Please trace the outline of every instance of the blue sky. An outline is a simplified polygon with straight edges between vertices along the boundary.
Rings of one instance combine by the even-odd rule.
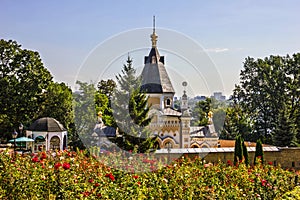
[[[151,46],[149,35],[151,34],[152,16],[156,15],[156,20],[158,39],[158,48],[167,49],[160,53],[166,55],[167,70],[172,74],[181,74],[181,69],[185,72],[187,62],[178,60],[179,56],[172,56],[170,52],[182,47],[185,51],[185,58],[195,48],[184,44],[190,43],[183,40],[170,46],[165,41],[169,38],[163,34],[163,30],[172,30],[170,38],[176,39],[176,35],[185,36],[199,45],[206,53],[213,63],[213,68],[203,61],[203,66],[195,66],[199,67],[206,85],[212,85],[206,90],[201,84],[197,85],[200,76],[170,77],[175,82],[181,83],[185,78],[192,88],[192,95],[205,95],[217,91],[221,91],[228,96],[239,81],[239,73],[242,68],[245,57],[250,56],[256,58],[261,58],[271,55],[284,55],[300,52],[300,28],[299,24],[300,14],[300,2],[295,0],[280,1],[276,0],[272,1],[245,0],[237,1],[232,0],[206,1],[197,0],[193,1],[139,1],[135,0],[121,1],[66,1],[20,1],[2,0],[0,16],[0,38],[15,40],[25,48],[39,51],[45,65],[50,71],[57,82],[64,82],[73,87],[76,78],[82,78],[86,81],[96,81],[92,75],[96,69],[81,68],[86,65],[89,56],[96,53],[97,47],[102,44],[112,45],[110,49],[118,48],[120,40],[114,40],[113,36],[118,37],[125,33],[140,33],[136,29],[149,29],[149,33],[135,37],[144,39],[145,44],[141,44],[142,51],[132,55],[137,67],[142,65],[146,45]],[[119,73],[124,62],[120,59],[113,59],[114,64],[121,66],[111,70],[111,74]],[[208,74],[216,71],[219,73],[216,77],[222,81],[222,87],[215,85],[216,79]],[[137,41],[129,41],[125,40],[122,45],[138,47]],[[174,68],[177,73],[171,73],[176,62],[182,64],[182,68]],[[87,75],[80,77],[78,73],[80,69],[86,71]],[[179,96],[181,91],[180,84],[174,84]],[[190,58],[192,63],[194,58]]]

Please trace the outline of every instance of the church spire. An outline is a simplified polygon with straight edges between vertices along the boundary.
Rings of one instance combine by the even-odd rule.
[[[150,37],[151,37],[152,45],[152,47],[156,47],[157,39],[158,37],[155,32],[155,16],[153,16],[153,32]]]

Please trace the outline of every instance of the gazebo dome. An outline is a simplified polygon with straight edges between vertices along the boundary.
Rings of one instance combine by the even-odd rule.
[[[44,117],[37,120],[32,124],[30,126],[28,130],[33,131],[53,132],[59,132],[66,131],[66,130],[60,122],[53,118],[48,117]]]

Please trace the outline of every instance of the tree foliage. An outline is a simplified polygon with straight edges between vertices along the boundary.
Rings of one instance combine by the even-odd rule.
[[[54,118],[62,123],[63,126],[68,129],[69,134],[71,134],[74,123],[73,102],[72,89],[64,83],[53,83],[53,82],[48,85],[47,89],[43,92],[42,97],[43,95],[43,101],[40,106],[42,107],[42,111],[41,112],[40,117],[50,117]]]
[[[154,143],[156,138],[151,135],[152,134],[147,128],[152,119],[148,117],[148,113],[150,108],[147,103],[148,98],[147,98],[146,94],[140,91],[141,83],[140,77],[136,77],[136,71],[132,65],[132,61],[129,56],[126,62],[128,62],[123,66],[122,73],[116,76],[117,80],[118,86],[117,90],[115,92],[114,97],[112,102],[113,114],[117,124],[119,132],[122,136],[122,140],[117,141],[118,146],[126,150],[131,150],[136,149],[140,152],[144,152],[154,147]]]
[[[226,110],[226,115],[225,119],[224,126],[221,132],[220,139],[227,139],[231,140],[236,138],[237,135],[241,135],[244,140],[249,141],[256,141],[255,137],[251,132],[251,126],[252,122],[250,121],[251,119],[248,114],[244,112],[238,104],[231,104]]]
[[[19,123],[23,123],[25,127],[31,124],[33,120],[39,118],[42,112],[41,104],[43,100],[43,91],[47,89],[48,85],[52,82],[52,77],[49,71],[44,66],[40,57],[39,53],[30,50],[22,49],[20,44],[12,40],[6,41],[2,39],[0,41],[0,133],[5,137],[10,137],[11,133],[14,128],[18,127]]]
[[[205,126],[209,124],[209,121],[208,114],[211,110],[212,109],[211,104],[211,98],[207,98],[203,101],[198,101],[195,106],[194,110],[192,111],[192,115],[194,119],[192,122],[193,125],[196,126]]]
[[[235,142],[234,155],[234,165],[239,164],[237,163],[242,162],[243,158],[243,147],[242,143],[243,141],[240,135],[237,135]]]
[[[256,143],[256,147],[254,160],[254,164],[256,164],[258,159],[263,163],[264,161],[264,154],[263,149],[262,142],[259,138]]]
[[[94,86],[94,85],[95,84],[78,81],[76,82],[79,86],[79,91],[75,92],[73,95],[74,114],[74,118],[76,131],[72,137],[72,146],[82,148],[84,148],[84,145],[90,145],[91,140],[92,142],[91,136],[94,130],[95,125],[97,121],[96,111],[95,104],[95,98],[96,90]]]
[[[100,112],[102,113],[103,117],[102,119],[105,125],[117,128],[117,125],[115,120],[114,119],[113,112],[111,106],[111,101],[116,88],[116,82],[111,79],[106,80],[108,81],[102,80],[100,81],[97,86],[98,88],[95,98],[96,107],[96,111],[97,113]]]
[[[232,100],[237,104],[241,106],[242,112],[247,113],[251,121],[253,121],[253,133],[256,137],[254,138],[261,138],[265,141],[263,142],[272,144],[274,134],[276,134],[276,123],[282,123],[277,121],[282,105],[287,101],[291,106],[289,115],[291,120],[290,123],[296,124],[296,129],[299,130],[299,122],[297,122],[299,107],[299,95],[300,93],[299,86],[300,70],[299,72],[300,60],[300,54],[296,54],[291,57],[289,56],[271,56],[264,59],[254,59],[249,57],[245,59],[244,68],[240,74],[240,84],[235,87]]]
[[[287,105],[285,104],[283,104],[283,106],[281,110],[280,110],[278,114],[278,118],[275,125],[275,129],[274,133],[273,140],[274,145],[281,147],[290,146],[297,146],[296,137],[296,132],[295,123],[293,123],[291,118],[290,117],[290,112]]]
[[[115,81],[111,79],[107,79],[109,80],[102,80],[97,84],[98,92],[101,94],[103,94],[107,96],[109,100],[111,98],[117,86]]]

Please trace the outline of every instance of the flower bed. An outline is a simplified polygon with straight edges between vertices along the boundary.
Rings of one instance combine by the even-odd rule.
[[[88,156],[86,152],[56,152],[55,157],[50,153],[41,153],[34,155],[18,155],[15,157],[4,151],[0,153],[0,199],[53,199],[57,198],[70,199],[171,199],[193,199],[197,198],[208,199],[270,199],[279,198],[284,194],[294,189],[297,183],[297,173],[268,165],[260,165],[247,167],[243,164],[234,167],[231,162],[215,164],[206,163],[198,159],[192,160],[183,157],[175,161],[168,165],[164,164],[164,160],[159,160],[144,154],[132,156],[119,153],[103,153],[98,157]]]

